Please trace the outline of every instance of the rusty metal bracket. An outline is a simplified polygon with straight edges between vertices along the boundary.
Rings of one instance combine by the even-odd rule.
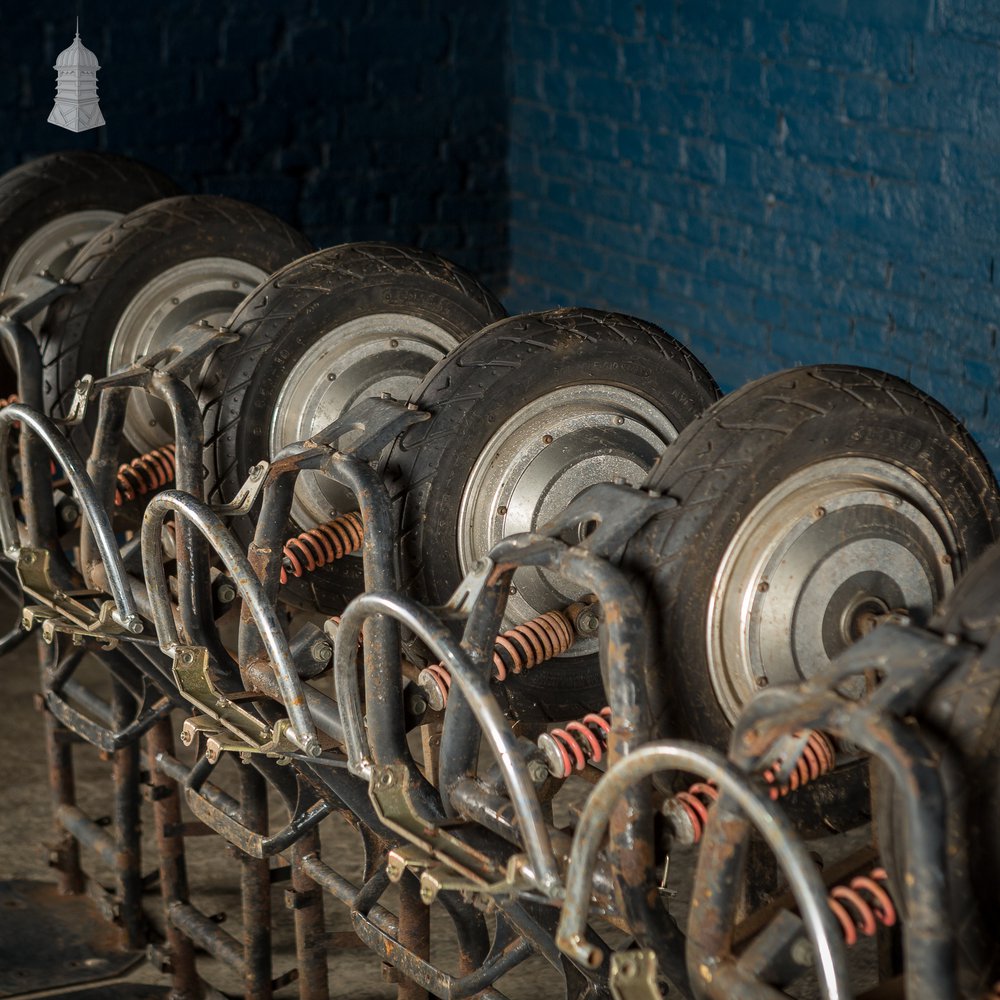
[[[655,952],[651,949],[638,949],[613,954],[611,958],[609,985],[614,1000],[662,1000],[662,995],[658,983],[658,965]]]
[[[286,735],[289,724],[287,719],[280,720],[272,727],[219,690],[213,681],[208,650],[202,647],[178,645],[173,648],[173,674],[180,693],[186,700],[204,713],[185,719],[181,733],[181,741],[189,747],[200,734],[206,741],[206,753],[213,764],[224,750],[243,754],[260,753],[283,760],[285,750],[294,751],[295,746]]]
[[[241,516],[249,513],[261,492],[267,480],[267,473],[271,463],[262,460],[250,469],[246,480],[237,492],[232,501],[221,504],[213,505],[212,509],[219,515],[224,517]]]
[[[388,827],[402,836],[413,846],[396,855],[389,867],[389,879],[398,880],[404,869],[446,869],[464,876],[453,887],[483,891],[497,881],[502,869],[487,853],[478,851],[452,834],[448,828],[465,825],[460,821],[432,821],[423,819],[409,796],[406,767],[400,764],[377,769],[373,772],[369,795],[380,819]]]
[[[114,648],[121,636],[134,637],[133,631],[120,624],[115,615],[116,607],[114,601],[104,600],[96,611],[81,602],[76,598],[98,596],[96,591],[64,591],[54,583],[51,571],[51,555],[49,551],[22,546],[17,554],[16,571],[24,594],[42,602],[42,606],[26,606],[22,611],[22,627],[28,631],[40,624],[44,641],[51,643],[58,632],[72,636],[74,644],[81,644],[88,639],[101,641],[108,650]]]
[[[57,279],[50,273],[44,270],[27,276],[12,288],[5,291],[0,299],[0,318],[24,324],[28,322],[54,301],[77,290],[78,286],[63,279]]]
[[[224,328],[213,327],[205,320],[183,328],[174,335],[174,344],[153,354],[141,357],[128,366],[101,378],[87,374],[76,380],[73,396],[65,418],[60,422],[69,425],[79,424],[84,418],[91,401],[106,389],[146,388],[150,374],[155,370],[183,380],[189,377],[219,348],[239,339],[238,335],[230,333]]]
[[[341,454],[350,455],[367,462],[375,460],[397,437],[414,424],[430,419],[431,414],[393,399],[387,392],[378,397],[371,397],[360,401],[338,419],[314,435],[307,444],[336,448]],[[357,436],[346,443],[344,438],[352,434]]]

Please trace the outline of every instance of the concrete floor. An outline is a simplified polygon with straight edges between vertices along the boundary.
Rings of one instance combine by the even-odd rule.
[[[0,818],[0,879],[27,878],[54,881],[44,846],[52,832],[41,716],[32,707],[38,684],[34,640],[30,640],[0,661],[4,714],[0,732],[0,787],[5,792]],[[337,949],[330,954],[330,996],[377,1000],[396,996],[396,986],[383,981],[381,962],[358,942],[354,947],[348,913],[329,896],[326,907],[327,929],[337,935]],[[225,927],[239,936],[238,864],[218,837],[186,839],[192,899],[208,914],[226,913]],[[79,804],[91,816],[108,813],[108,767],[90,747],[79,747],[75,754]],[[321,824],[324,857],[355,882],[360,881],[362,858],[358,836],[342,820],[332,817]],[[503,979],[499,985],[511,998],[561,997],[561,979],[541,958],[534,958]],[[290,911],[284,909],[281,884],[274,888],[275,973],[281,973],[295,964]],[[686,909],[691,878],[693,854],[672,861],[670,909],[680,918]],[[454,968],[454,952],[446,919],[441,919],[438,906],[432,914],[433,960],[444,968]],[[202,975],[228,993],[239,994],[238,981],[204,955],[198,961]],[[140,984],[166,984],[168,980],[142,961],[123,980],[133,985],[123,996],[139,996]],[[865,830],[852,836],[832,838],[816,846],[827,859],[843,855],[866,837]],[[146,830],[143,867],[147,872],[155,867],[155,853]],[[16,610],[7,604],[0,605],[0,631],[15,620]],[[570,788],[556,803],[558,823],[574,793]],[[872,955],[858,954],[859,966],[870,981]],[[817,995],[811,984],[803,982],[795,992],[802,997]],[[294,997],[297,989],[291,984],[275,996]],[[89,866],[99,879],[108,877],[90,858]],[[157,897],[151,893],[149,904],[156,921]],[[587,789],[581,781],[575,796],[580,799]],[[102,987],[109,998],[112,994],[109,982]],[[92,676],[99,682],[101,672],[95,669]],[[87,1000],[101,995],[88,993]]]

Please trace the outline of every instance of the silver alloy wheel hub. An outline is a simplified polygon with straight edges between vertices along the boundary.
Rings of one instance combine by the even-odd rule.
[[[945,510],[925,486],[904,470],[874,459],[846,458],[827,461],[802,469],[764,497],[743,521],[724,554],[715,577],[706,621],[709,676],[716,698],[731,725],[755,691],[770,684],[801,681],[823,670],[834,656],[872,628],[882,615],[899,608],[924,617],[954,586],[953,556],[957,544]]]
[[[410,315],[386,312],[358,317],[328,330],[305,352],[287,376],[275,404],[269,434],[270,453],[273,458],[285,445],[310,438],[361,399],[389,392],[397,400],[406,400],[431,368],[459,342],[456,337],[432,321]],[[316,473],[307,471],[298,476],[291,516],[301,527],[310,528],[358,506],[348,491]]]
[[[641,483],[660,454],[677,437],[677,430],[655,405],[634,392],[615,386],[585,384],[563,387],[531,401],[511,416],[489,441],[468,478],[461,501],[458,526],[458,548],[461,568],[464,574],[502,538],[515,533],[534,530],[561,513],[584,489],[597,483],[622,479],[635,486]],[[515,573],[505,624],[521,622],[554,609],[561,609],[585,596],[586,590],[548,571],[524,567]],[[568,655],[577,656],[597,650],[597,639],[579,640]]]
[[[17,248],[0,279],[0,294],[12,288],[31,274],[47,270],[54,278],[62,278],[78,252],[95,235],[121,218],[123,213],[96,209],[69,213],[51,221],[34,232]],[[37,333],[41,329],[46,309],[26,324]]]
[[[166,270],[140,289],[123,312],[113,333],[108,355],[108,372],[114,372],[171,344],[176,333],[189,324],[204,320],[214,325],[224,324],[236,306],[268,276],[260,267],[238,259],[223,257],[205,257],[187,261]],[[126,418],[125,437],[141,453],[173,441],[175,435],[169,411],[161,401],[144,393],[134,392],[130,395]]]

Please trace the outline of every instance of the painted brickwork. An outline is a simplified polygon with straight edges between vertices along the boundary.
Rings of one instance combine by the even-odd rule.
[[[997,343],[1000,300],[1000,6],[990,0],[702,0],[637,4],[620,0],[512,0],[511,307],[522,309],[566,302],[610,306],[657,321],[693,347],[727,389],[790,364],[837,360],[889,369],[935,395],[965,420],[995,465],[1000,465],[1000,365]]]
[[[161,0],[137,4],[114,0],[35,2],[0,0],[4,15],[0,43],[0,171],[42,153],[69,148],[105,148],[151,162],[190,190],[224,194],[258,203],[300,227],[320,246],[356,239],[389,239],[430,247],[461,262],[492,284],[501,284],[506,274],[506,18],[504,6],[479,0],[456,5],[446,0],[281,0],[253,3],[236,0]],[[55,92],[54,56],[71,41],[77,11],[83,40],[101,59],[100,101],[108,126],[77,137],[45,123]]]

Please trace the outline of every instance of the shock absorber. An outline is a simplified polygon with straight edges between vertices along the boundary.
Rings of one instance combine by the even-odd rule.
[[[883,868],[876,868],[867,876],[859,876],[852,879],[848,885],[837,885],[829,891],[827,902],[841,926],[846,944],[851,947],[857,942],[859,933],[869,937],[874,935],[879,925],[890,927],[896,923],[897,915],[893,902],[885,886],[889,876]]]
[[[785,796],[833,769],[835,765],[836,752],[829,738],[823,733],[817,730],[810,730],[806,741],[785,783],[779,785],[779,778],[784,762],[778,759],[763,772],[762,778],[771,786],[769,793],[773,801]]]
[[[784,762],[778,759],[761,774],[763,779],[769,786],[769,795],[775,801],[834,769],[837,753],[827,735],[815,729],[805,734],[806,740],[785,783],[779,784]],[[707,823],[709,806],[719,797],[714,785],[698,782],[668,798],[661,808],[661,812],[671,823],[676,841],[681,844],[692,845],[699,843]]]
[[[161,489],[175,479],[176,469],[175,445],[169,444],[144,454],[120,466],[117,474],[114,504],[119,507],[149,493]]]
[[[289,539],[283,547],[283,558],[280,581],[285,585],[290,577],[299,578],[359,549],[363,543],[364,534],[363,523],[359,512],[349,512]]]
[[[605,707],[598,713],[588,713],[579,720],[573,720],[561,728],[556,728],[539,736],[537,742],[539,749],[543,752],[550,774],[559,779],[567,778],[574,770],[582,771],[588,762],[599,762],[607,751],[608,738],[611,726],[611,707]]]
[[[493,679],[502,682],[512,673],[517,674],[530,669],[568,650],[576,639],[571,618],[565,613],[555,609],[508,630],[496,638],[491,675]],[[451,683],[450,675],[444,664],[432,664],[422,669],[417,679],[431,709],[440,710],[446,706]]]

